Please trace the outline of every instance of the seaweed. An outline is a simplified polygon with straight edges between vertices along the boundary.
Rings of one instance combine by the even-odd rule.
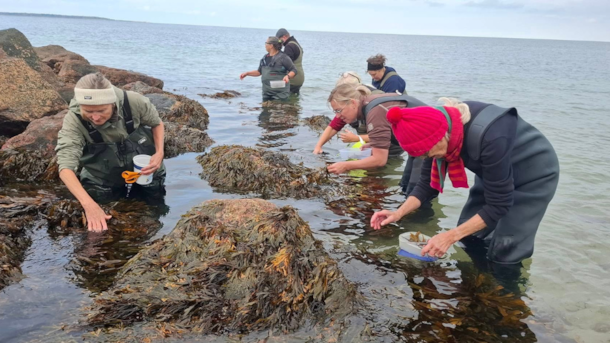
[[[214,94],[197,94],[200,96],[204,98],[223,99],[227,99],[234,98],[242,95],[241,94],[241,93],[231,90],[224,90],[223,92],[219,92]]]
[[[165,336],[187,331],[208,334],[234,333],[239,334],[268,329],[290,332],[295,330],[305,323],[318,323],[330,320],[340,320],[354,311],[358,298],[355,287],[344,278],[337,265],[325,252],[320,242],[314,239],[308,226],[291,207],[278,208],[271,203],[260,199],[243,199],[239,200],[210,200],[186,213],[172,232],[143,250],[125,265],[111,289],[96,297],[87,322],[94,327],[122,329],[124,325],[147,323],[156,328],[163,327]]]
[[[313,130],[319,133],[325,130],[328,126],[332,120],[329,118],[323,115],[316,115],[318,116],[314,116],[303,119],[304,124],[309,127]]]

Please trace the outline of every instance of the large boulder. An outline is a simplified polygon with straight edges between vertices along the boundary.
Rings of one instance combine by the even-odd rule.
[[[8,140],[2,147],[2,149],[13,149],[17,150],[21,149],[41,152],[41,156],[48,158],[52,158],[55,154],[54,150],[57,143],[58,133],[62,126],[64,117],[68,113],[67,109],[55,115],[41,118],[33,121],[29,124],[24,132]]]
[[[186,213],[172,232],[143,250],[125,265],[111,289],[95,298],[88,320],[90,325],[120,328],[135,323],[167,325],[201,334],[216,333],[232,333],[241,334],[255,331],[272,329],[282,332],[294,331],[305,324],[334,321],[335,325],[355,310],[357,297],[355,286],[344,277],[335,261],[330,258],[319,241],[315,240],[309,227],[291,207],[278,208],[272,203],[259,199],[241,199],[237,200],[210,200]]]
[[[162,80],[137,72],[120,69],[106,67],[104,66],[97,65],[92,67],[96,67],[112,84],[118,87],[121,87],[130,83],[138,81],[142,81],[150,86],[162,89],[164,84]]]
[[[55,114],[67,108],[67,104],[55,90],[48,83],[44,81],[40,74],[30,67],[24,60],[20,59],[11,58],[0,60],[0,135],[5,135],[12,136],[21,133],[32,120]]]
[[[32,69],[39,71],[40,67],[38,55],[37,55],[29,41],[23,33],[13,28],[0,31],[0,49],[3,52],[0,56],[16,58],[24,60]]]
[[[199,102],[192,100],[180,95],[173,94],[165,91],[163,94],[158,94],[154,93],[145,95],[155,107],[164,121],[177,123],[201,130],[206,130],[209,123],[209,116],[207,111]]]

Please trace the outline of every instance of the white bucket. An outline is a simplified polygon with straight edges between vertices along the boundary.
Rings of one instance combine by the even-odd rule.
[[[286,86],[286,82],[282,80],[278,80],[280,81],[270,81],[270,84],[271,88],[284,88]]]
[[[360,150],[359,148],[349,148],[347,149],[340,149],[339,151],[341,159],[345,160],[352,159],[363,159],[371,156],[372,152],[372,148],[368,148]]]
[[[134,167],[134,172],[141,172],[141,169],[149,165],[150,164],[151,156],[147,155],[137,155],[133,157]],[[147,185],[151,183],[153,179],[153,174],[148,174],[150,175],[141,175],[135,182],[141,185]]]

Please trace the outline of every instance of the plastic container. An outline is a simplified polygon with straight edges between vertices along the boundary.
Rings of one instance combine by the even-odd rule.
[[[431,237],[425,235],[418,232],[405,232],[399,236],[399,243],[400,249],[398,253],[399,255],[416,259],[429,262],[435,261],[439,258],[435,257],[431,257],[427,255],[421,257],[421,252],[423,248]],[[411,241],[414,236],[416,241]]]
[[[133,157],[134,167],[134,172],[141,172],[141,169],[149,165],[150,164],[151,156],[147,155],[137,155]],[[149,174],[151,175],[141,175],[136,181],[137,184],[143,185],[147,185],[151,183],[153,179],[153,174]]]
[[[357,148],[349,148],[345,149],[340,149],[339,151],[341,159],[345,160],[352,159],[362,159],[368,157],[370,157],[372,153],[372,149],[368,148],[361,150]]]
[[[282,80],[278,80],[280,81],[270,81],[270,87],[273,88],[284,88],[286,86],[286,82]]]

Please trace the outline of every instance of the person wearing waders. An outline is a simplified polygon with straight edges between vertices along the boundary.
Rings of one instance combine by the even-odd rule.
[[[358,120],[364,121],[369,141],[365,147],[372,147],[372,155],[361,160],[337,162],[327,167],[328,171],[335,174],[341,174],[356,169],[371,169],[385,166],[389,155],[396,155],[395,151],[402,153],[402,149],[392,132],[390,124],[386,118],[387,108],[396,107],[407,107],[426,106],[423,102],[407,95],[389,94],[380,94],[372,95],[370,90],[365,85],[357,84],[343,84],[336,87],[329,96],[328,101],[335,115],[345,123],[352,123]]]
[[[245,72],[240,75],[241,80],[248,76],[256,77],[261,76],[263,95],[263,102],[274,100],[287,100],[290,94],[290,80],[297,75],[297,71],[291,59],[281,51],[281,44],[278,38],[273,36],[268,38],[265,44],[266,51],[269,52],[261,59],[258,69],[253,71]],[[271,82],[284,81],[284,87],[272,87]]]
[[[521,118],[515,108],[503,108],[492,104],[470,101],[462,103],[454,99],[440,98],[444,105],[439,107],[393,108],[388,111],[387,118],[401,147],[411,155],[425,158],[420,180],[404,204],[394,212],[386,210],[375,213],[371,220],[371,226],[375,229],[396,221],[417,209],[421,203],[443,191],[446,182],[450,180],[454,187],[469,187],[465,168],[477,175],[456,227],[433,236],[422,250],[422,255],[442,257],[454,243],[461,241],[469,254],[486,249],[485,257],[495,265],[519,265],[521,261],[532,256],[536,232],[548,206],[555,193],[559,178],[559,163],[552,145],[541,132]]]
[[[300,89],[304,83],[305,79],[305,76],[302,63],[303,59],[303,49],[299,43],[294,36],[291,36],[287,30],[282,28],[277,31],[276,36],[284,46],[284,52],[292,61],[297,70],[297,74],[290,82],[290,93],[297,95],[301,94],[300,93]]]
[[[133,193],[140,193],[145,197],[158,197],[164,194],[165,169],[163,164],[164,152],[164,126],[155,107],[150,103],[149,99],[137,93],[116,88],[100,73],[85,75],[75,84],[74,97],[71,101],[61,129],[58,134],[56,150],[60,178],[83,207],[89,231],[98,231],[107,230],[107,222],[110,218],[97,203],[112,200],[127,194],[127,188],[122,172],[134,170],[133,157],[142,154],[152,156],[149,165],[141,169],[141,174],[146,175],[154,174],[152,183],[145,185],[133,184]]]

